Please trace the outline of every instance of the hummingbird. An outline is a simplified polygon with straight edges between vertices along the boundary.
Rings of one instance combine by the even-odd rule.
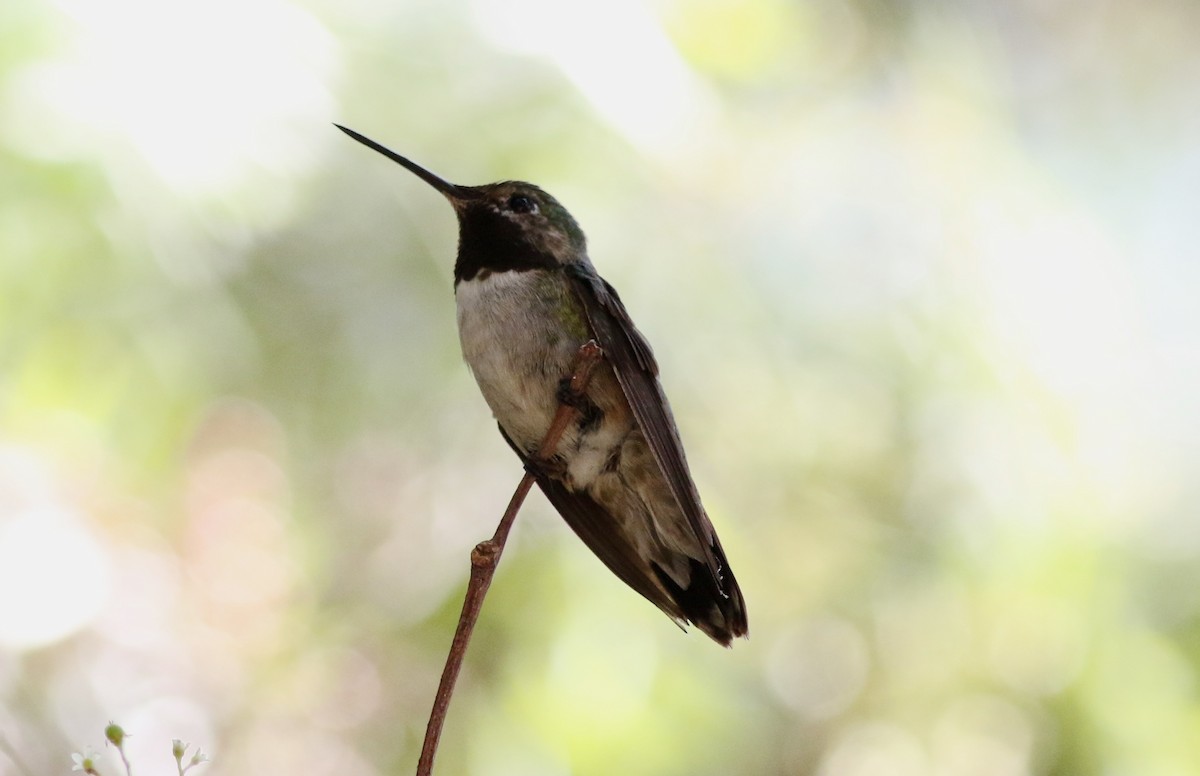
[[[565,522],[615,575],[684,628],[690,622],[724,647],[748,632],[746,603],[691,477],[676,423],[658,378],[658,367],[650,346],[634,324],[614,288],[599,276],[587,254],[585,235],[571,214],[552,196],[534,184],[514,180],[474,186],[453,184],[353,130],[334,124],[344,133],[409,170],[443,195],[455,210],[460,228],[454,282],[461,352],[504,436]],[[605,354],[583,396],[568,396],[567,385],[578,348],[594,339]],[[537,452],[561,401],[579,409],[578,419],[565,431],[551,460],[537,460]]]

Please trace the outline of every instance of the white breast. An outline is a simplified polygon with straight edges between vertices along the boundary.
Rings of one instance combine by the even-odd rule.
[[[562,278],[542,270],[494,273],[483,278],[460,282],[455,289],[462,351],[492,412],[509,437],[526,452],[536,452],[558,408],[557,392],[561,380],[568,375],[587,333],[571,335],[566,327],[563,313],[576,303]],[[602,411],[602,421],[585,432],[573,424],[564,432],[557,450],[567,463],[567,487],[587,487],[596,480],[614,450],[620,447],[633,428],[633,416],[622,396],[614,374],[603,369],[594,375],[589,395]]]
[[[527,449],[534,449],[549,426],[556,407],[556,388],[577,345],[560,341],[559,333],[553,325],[556,317],[554,293],[547,293],[548,278],[541,270],[488,273],[485,277],[462,281],[456,287],[457,317],[463,355],[495,417],[516,442]]]

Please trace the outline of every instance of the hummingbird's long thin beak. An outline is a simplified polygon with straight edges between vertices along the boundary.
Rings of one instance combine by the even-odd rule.
[[[469,187],[460,186],[449,182],[380,144],[350,129],[335,123],[334,126],[355,140],[391,159],[419,177],[450,199],[452,203],[472,198],[476,196],[475,192]]]

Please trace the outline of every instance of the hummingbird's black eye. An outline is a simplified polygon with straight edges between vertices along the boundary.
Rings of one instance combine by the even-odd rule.
[[[527,196],[519,194],[514,194],[508,199],[507,203],[508,209],[515,213],[524,214],[537,212],[537,205],[534,200]]]

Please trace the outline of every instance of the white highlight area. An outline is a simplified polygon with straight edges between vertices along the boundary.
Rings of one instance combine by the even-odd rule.
[[[475,6],[481,31],[504,47],[546,58],[556,64],[611,125],[644,150],[660,153],[674,151],[682,144],[691,145],[720,119],[715,101],[678,52],[647,5],[629,0],[615,0],[603,3],[563,3],[552,0],[478,0]]]
[[[278,172],[307,167],[308,148],[303,127],[328,113],[333,101],[325,85],[335,62],[335,43],[324,27],[305,11],[281,0],[220,0],[160,3],[153,0],[117,0],[97,4],[86,0],[58,0],[56,5],[72,22],[68,56],[23,72],[18,79],[17,101],[36,108],[26,112],[13,133],[31,154],[69,157],[113,152],[104,141],[124,138],[174,190],[190,193],[217,193],[241,182],[244,177],[260,168]]]
[[[39,504],[22,509],[0,521],[0,646],[16,650],[25,650],[52,643],[86,626],[99,614],[108,598],[111,585],[111,568],[103,548],[89,533],[77,514],[54,504]]]

